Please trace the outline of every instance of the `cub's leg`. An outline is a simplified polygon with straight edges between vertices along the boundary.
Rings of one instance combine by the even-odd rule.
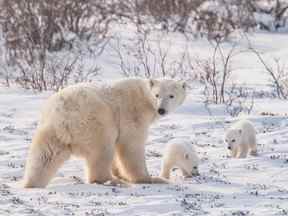
[[[233,158],[237,158],[237,156],[239,152],[239,147],[237,147],[233,148],[233,150],[231,151],[231,155]]]
[[[253,139],[251,141],[250,146],[249,144],[250,150],[250,155],[257,156],[258,155],[257,148],[256,138],[254,136]]]

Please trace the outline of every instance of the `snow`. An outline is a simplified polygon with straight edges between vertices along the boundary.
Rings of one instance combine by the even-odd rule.
[[[158,175],[160,171],[161,159],[165,145],[176,137],[195,145],[201,159],[199,169],[201,176],[188,179],[183,179],[179,170],[173,171],[171,183],[166,185],[133,185],[126,187],[116,187],[86,184],[83,170],[84,162],[77,158],[73,158],[64,164],[47,188],[43,189],[22,189],[19,183],[22,178],[27,151],[39,117],[39,111],[44,101],[53,92],[38,93],[28,90],[0,87],[0,215],[131,215],[230,215],[288,215],[288,130],[287,101],[268,98],[256,98],[253,112],[249,115],[238,117],[250,119],[256,126],[259,156],[255,157],[251,156],[245,159],[234,159],[230,158],[223,142],[224,129],[239,118],[231,118],[225,111],[224,105],[211,105],[208,112],[203,102],[201,92],[195,85],[188,93],[185,103],[174,113],[163,118],[153,125],[150,131],[146,151],[147,162],[149,171],[152,175]],[[254,56],[243,53],[234,60],[238,72],[237,76],[239,83],[248,83],[259,91],[267,88],[267,78],[263,73],[263,67]],[[287,36],[283,34],[270,34],[260,32],[250,36],[251,42],[258,48],[262,50],[267,61],[271,61],[271,55],[287,60],[288,50],[284,45],[287,41]],[[107,52],[99,60],[103,68],[107,68],[107,74],[103,74],[103,79],[113,79],[118,78],[119,74],[113,74],[115,59],[109,57]],[[207,41],[200,39],[194,41],[191,45],[194,54],[205,57],[211,56],[211,48]],[[179,39],[174,42],[180,46],[183,41]],[[242,47],[248,45],[243,42]],[[228,42],[225,46],[230,47]]]

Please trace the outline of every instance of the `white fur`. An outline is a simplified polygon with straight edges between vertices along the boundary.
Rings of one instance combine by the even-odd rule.
[[[192,144],[183,142],[182,141],[178,142],[173,142],[167,145],[163,158],[160,176],[161,177],[169,179],[171,170],[172,168],[176,167],[180,169],[185,177],[188,177],[195,176],[199,175],[198,167],[199,163],[199,158]]]
[[[185,94],[185,85],[180,81],[166,80],[124,79],[104,87],[99,87],[94,84],[88,83],[74,85],[57,92],[49,98],[44,106],[41,119],[30,147],[25,170],[24,181],[24,187],[45,187],[58,169],[71,155],[77,155],[85,159],[88,183],[104,183],[108,181],[118,183],[124,180],[134,183],[166,183],[164,179],[150,176],[147,170],[145,159],[145,144],[148,134],[148,130],[153,121],[159,117],[158,111],[160,106],[169,113],[184,102]],[[158,104],[158,98],[167,102]],[[168,99],[173,94],[174,98]],[[159,96],[155,97],[156,91]]]
[[[228,129],[225,134],[225,143],[227,144],[227,148],[231,151],[231,156],[237,158],[243,158],[247,157],[249,150],[251,155],[257,155],[256,135],[256,131],[251,121],[245,120],[240,120],[237,122]]]
[[[183,93],[183,89],[186,89],[186,86],[184,82],[180,82],[179,81],[180,85],[175,85],[175,81],[171,80],[165,80],[165,82],[162,82],[165,85],[161,85],[161,83],[159,80],[151,80],[152,92],[156,99],[156,103],[158,108],[158,112],[160,108],[161,109],[166,113],[162,114],[165,115],[175,110],[179,105],[183,103],[184,100],[186,95],[184,94]]]

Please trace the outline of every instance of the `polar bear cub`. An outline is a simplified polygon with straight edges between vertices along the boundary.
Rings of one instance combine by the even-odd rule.
[[[193,146],[190,143],[181,141],[169,143],[166,148],[165,151],[162,163],[160,177],[164,178],[169,179],[170,175],[171,169],[175,167],[179,168],[181,170],[184,177],[198,176],[199,174],[198,168],[199,162],[199,158]]]
[[[231,152],[231,156],[235,158],[243,158],[247,157],[248,152],[250,151],[250,154],[256,156],[257,154],[256,133],[256,131],[251,121],[245,120],[240,120],[233,125],[226,131],[225,136],[225,143],[227,143],[227,147]]]

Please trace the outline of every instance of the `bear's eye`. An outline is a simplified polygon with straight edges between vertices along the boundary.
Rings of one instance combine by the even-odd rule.
[[[192,168],[196,170],[197,168],[197,166],[195,166]]]
[[[232,138],[231,142],[235,142],[237,140],[233,139]]]
[[[172,95],[168,96],[172,99],[174,98],[174,95]]]
[[[159,96],[159,94],[156,94],[155,97],[158,98]]]

